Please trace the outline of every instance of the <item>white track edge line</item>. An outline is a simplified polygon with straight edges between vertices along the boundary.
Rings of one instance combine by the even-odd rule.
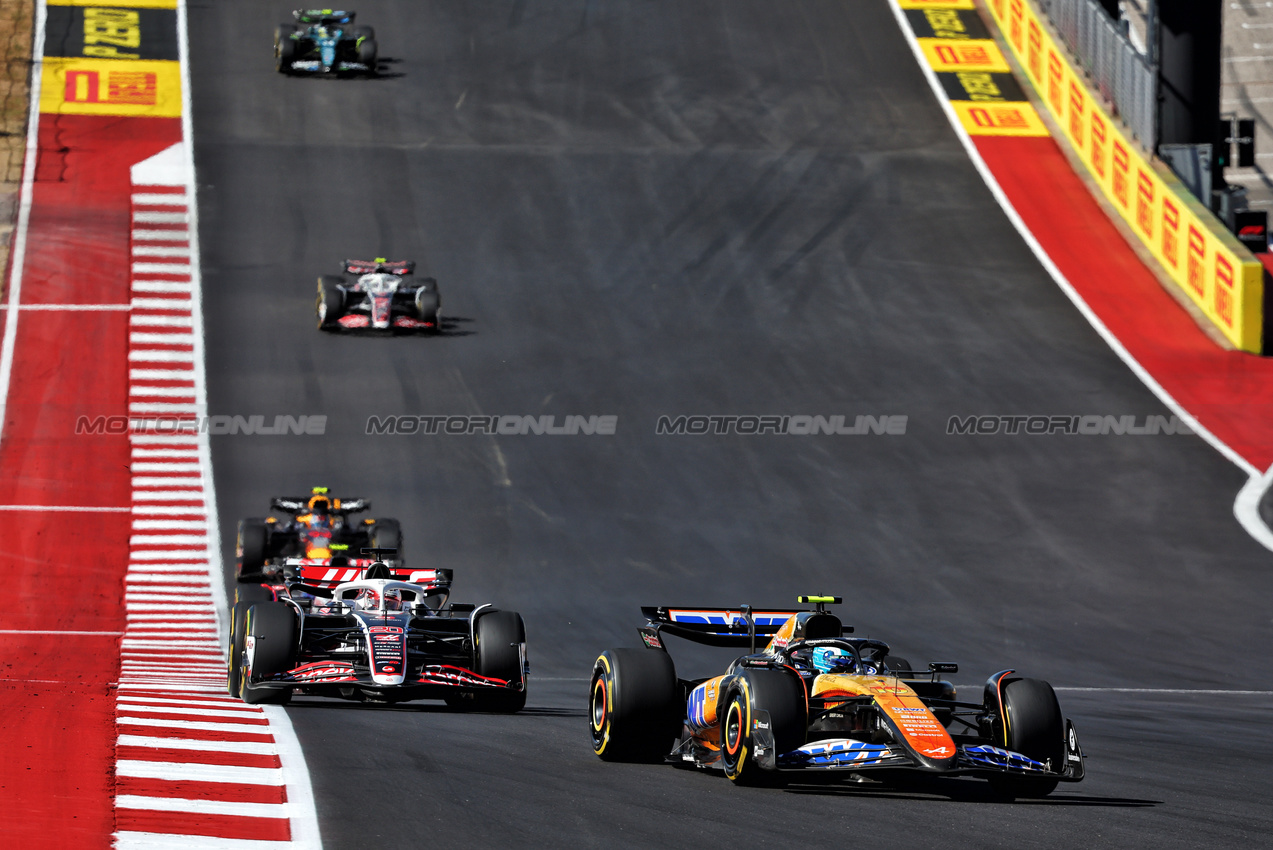
[[[311,781],[303,752],[288,715],[283,707],[267,705],[263,707],[265,714],[269,720],[287,789],[287,797],[290,804],[292,841],[297,847],[321,850],[322,845]]]
[[[1235,497],[1233,513],[1240,525],[1262,546],[1273,552],[1273,532],[1259,516],[1258,505],[1265,490],[1273,481],[1273,466],[1264,474],[1204,426],[1169,394],[1135,358],[1104,324],[1051,259],[1017,212],[981,156],[970,136],[959,119],[934,71],[929,64],[897,0],[888,0],[891,10],[934,95],[974,166],[1008,218],[1037,259],[1062,291],[1114,352],[1159,400],[1224,457],[1248,475],[1248,481]]]
[[[32,55],[30,69],[28,128],[17,225],[14,232],[11,255],[7,313],[3,336],[0,342],[0,440],[3,436],[3,424],[6,420],[7,404],[16,345],[17,329],[21,313],[19,309],[31,210],[33,199],[34,179],[38,155],[38,142],[45,32],[47,20],[47,7],[44,0],[36,0]]]
[[[199,209],[194,152],[194,136],[188,29],[188,0],[177,0],[177,29],[183,102],[182,131],[187,168],[188,224],[190,252],[191,308],[195,331],[194,362],[196,400],[206,408],[207,398],[205,329],[202,299],[201,248],[199,236]],[[286,711],[278,706],[265,708],[281,762],[288,797],[292,845],[303,850],[321,850],[322,842],[310,776],[304,755]],[[222,567],[220,534],[210,536],[208,566],[219,629],[223,640],[228,628],[224,618],[227,604]],[[210,442],[206,434],[200,434],[197,443],[201,462],[204,468],[204,498],[207,519],[211,528],[219,529]]]

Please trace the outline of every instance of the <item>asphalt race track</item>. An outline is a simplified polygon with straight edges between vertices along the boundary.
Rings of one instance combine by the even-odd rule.
[[[376,26],[386,73],[377,80],[287,79],[273,72],[269,34],[289,11],[246,0],[194,1],[189,9],[211,412],[329,416],[325,436],[217,436],[212,444],[225,551],[232,555],[234,518],[262,513],[269,499],[324,484],[402,518],[411,563],[456,569],[456,601],[495,602],[525,615],[534,677],[527,711],[514,717],[455,714],[428,702],[389,708],[298,698],[289,712],[307,754],[327,848],[427,839],[439,845],[683,846],[705,840],[838,842],[879,836],[887,847],[1231,846],[1260,843],[1273,827],[1270,708],[1273,560],[1233,520],[1231,503],[1245,476],[1195,436],[947,435],[947,419],[972,415],[1167,415],[1049,280],[968,162],[883,0],[359,2],[359,22]],[[1041,801],[998,804],[978,780],[947,780],[907,785],[794,783],[787,791],[732,788],[721,774],[599,762],[587,746],[585,677],[601,648],[635,644],[640,604],[792,605],[798,593],[842,593],[842,617],[914,661],[959,661],[963,696],[977,700],[986,675],[1008,666],[1053,682],[1088,751],[1088,780]],[[447,331],[440,337],[329,336],[314,329],[314,280],[347,257],[413,258],[440,281]],[[368,415],[617,415],[615,436],[367,435]],[[905,435],[656,435],[659,415],[906,415]],[[674,645],[682,676],[712,674],[721,656]],[[1247,694],[1128,693],[1108,688],[1248,690]]]

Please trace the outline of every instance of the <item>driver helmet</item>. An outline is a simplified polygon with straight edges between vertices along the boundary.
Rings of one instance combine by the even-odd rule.
[[[811,655],[810,662],[821,673],[827,674],[848,673],[854,672],[855,666],[855,660],[852,653],[840,647],[816,647]]]
[[[331,509],[331,503],[329,498],[324,494],[315,494],[308,500],[308,508],[311,513],[316,515],[325,516],[329,514]]]
[[[384,591],[384,606],[386,610],[399,611],[403,609],[403,604],[401,594],[399,590],[394,588],[389,588]]]

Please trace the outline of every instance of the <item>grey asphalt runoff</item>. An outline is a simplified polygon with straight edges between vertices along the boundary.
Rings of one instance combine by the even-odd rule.
[[[403,520],[410,563],[455,569],[455,601],[493,602],[525,615],[534,678],[526,711],[515,717],[455,714],[432,702],[380,708],[300,697],[289,711],[309,762],[325,845],[645,846],[800,839],[822,846],[878,838],[888,847],[1209,847],[1257,844],[1271,831],[1273,558],[1240,529],[1231,507],[1244,475],[1196,436],[948,435],[952,415],[1168,415],[1049,279],[983,185],[938,106],[884,0],[657,0],[359,3],[359,22],[376,26],[385,73],[377,80],[284,78],[273,71],[269,35],[289,10],[245,0],[193,0],[189,25],[212,413],[329,416],[324,436],[223,435],[212,439],[223,548],[232,556],[234,518],[262,514],[269,498],[327,485]],[[1055,684],[1088,752],[1088,779],[1039,802],[1000,804],[970,778],[906,784],[800,782],[786,790],[735,789],[719,773],[599,762],[587,746],[585,680],[600,649],[635,645],[640,604],[792,605],[797,593],[843,594],[842,617],[913,661],[958,661],[962,696],[976,700],[987,675],[1008,666]],[[412,258],[440,281],[447,329],[440,337],[327,335],[314,329],[315,278],[348,257]],[[368,416],[617,415],[615,435],[367,435]],[[660,415],[907,416],[905,435],[656,435]],[[672,648],[683,677],[719,673],[724,655],[679,643]],[[1232,696],[1072,689],[1151,688],[1263,691]]]

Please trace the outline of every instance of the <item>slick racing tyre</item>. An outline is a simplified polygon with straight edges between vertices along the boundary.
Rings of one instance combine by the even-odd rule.
[[[332,276],[323,276],[318,279],[316,306],[317,327],[322,330],[332,330],[339,327],[338,321],[344,314],[344,292],[341,286],[343,278]]]
[[[370,39],[374,40],[376,36],[374,28],[370,26],[358,26],[353,29],[352,33],[356,40]]]
[[[1040,762],[1051,763],[1053,770],[1062,770],[1065,764],[1065,722],[1054,691],[1046,681],[1023,678],[1008,680],[1002,687],[1004,715],[996,725],[997,739],[1008,749]],[[1007,798],[1037,798],[1046,796],[1058,786],[1058,779],[1005,774],[990,778],[989,783],[996,793]]]
[[[523,651],[526,640],[523,620],[518,613],[509,611],[495,611],[481,616],[476,623],[475,672],[487,677],[516,681],[523,680]],[[476,692],[470,706],[477,710],[501,713],[515,713],[525,707],[526,691],[500,689]]]
[[[373,526],[369,536],[369,540],[371,548],[390,549],[396,550],[396,554],[389,557],[399,561],[403,561],[402,537],[399,520],[390,518],[388,519],[378,519]]]
[[[904,658],[896,656],[889,655],[884,658],[884,663],[890,672],[895,674],[908,672],[913,670],[911,663]]]
[[[276,69],[279,73],[286,74],[291,73],[291,64],[295,59],[296,41],[290,37],[294,31],[293,27],[286,25],[281,25],[276,28],[274,39],[274,50]]]
[[[371,75],[375,74],[377,68],[378,46],[374,38],[368,38],[360,42],[357,47],[357,61],[361,64],[367,66],[366,74]]]
[[[595,663],[590,684],[589,714],[590,730],[594,752],[605,761],[655,762],[669,753],[682,727],[685,707],[672,660],[665,651],[650,649],[611,649],[602,653]]]
[[[436,280],[432,278],[425,278],[415,293],[414,304],[417,319],[426,322],[430,322],[434,325],[432,329],[435,334],[440,331],[439,313],[440,309],[440,294],[438,290]]]
[[[728,778],[738,785],[772,785],[781,782],[781,773],[761,768],[757,761],[758,754],[754,736],[757,711],[767,711],[775,751],[773,757],[796,749],[805,743],[808,724],[807,703],[804,684],[798,676],[785,670],[746,668],[727,685],[720,712],[720,741],[721,763]]]
[[[269,526],[263,519],[244,519],[239,521],[236,543],[236,579],[240,581],[252,580],[259,576],[269,556]]]
[[[260,584],[241,584],[236,587],[235,598],[231,608],[230,629],[227,652],[227,688],[230,695],[238,698],[241,688],[241,666],[243,662],[245,620],[248,609],[257,602],[270,602],[274,600],[274,593]]]
[[[292,668],[296,649],[296,615],[291,606],[280,602],[257,602],[248,607],[244,618],[242,663],[240,670],[240,696],[246,703],[286,703],[291,699],[292,689],[262,686],[253,683],[266,677],[286,672]]]

